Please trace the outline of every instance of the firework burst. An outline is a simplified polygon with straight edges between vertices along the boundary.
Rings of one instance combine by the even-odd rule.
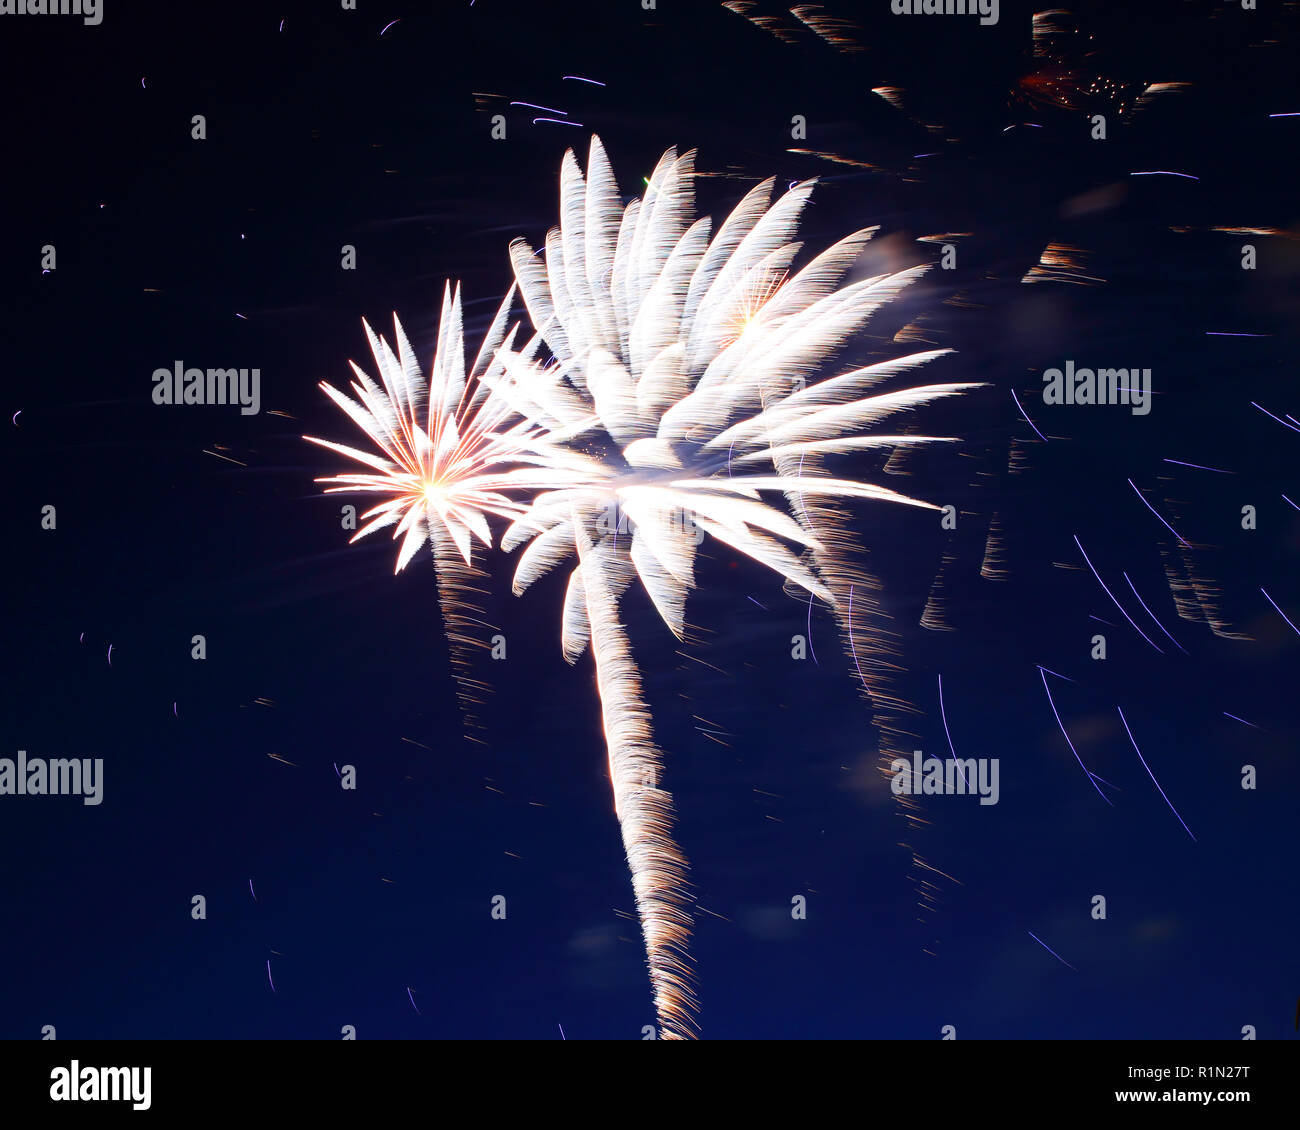
[[[444,289],[436,354],[426,380],[398,319],[393,318],[397,352],[363,322],[380,378],[378,384],[353,363],[352,398],[323,381],[319,386],[369,438],[377,454],[310,436],[304,439],[363,464],[369,471],[341,474],[315,480],[330,485],[325,492],[380,494],[382,501],[361,515],[363,522],[351,541],[391,525],[394,539],[402,538],[394,573],[402,571],[426,541],[431,545],[440,605],[467,731],[479,727],[474,712],[487,685],[472,676],[472,651],[485,646],[480,598],[485,577],[476,560],[480,548],[492,546],[488,515],[516,520],[526,509],[516,496],[569,481],[563,470],[568,455],[539,427],[514,415],[505,396],[490,396],[488,384],[500,376],[504,394],[510,385],[495,357],[498,348],[515,334],[505,332],[514,291],[502,303],[470,368],[466,367],[460,289]],[[536,339],[522,350],[526,356],[537,347]]]
[[[545,362],[503,349],[498,358],[508,380],[486,379],[522,416],[565,430],[579,482],[541,493],[501,537],[505,551],[527,543],[514,575],[515,593],[575,555],[564,605],[561,644],[570,663],[593,645],[616,808],[640,914],[662,1037],[681,1038],[695,1032],[687,947],[691,923],[684,857],[672,837],[673,799],[661,786],[662,762],[617,604],[637,579],[671,631],[682,639],[698,541],[707,533],[835,608],[850,572],[836,568],[846,531],[824,544],[800,512],[804,497],[872,499],[932,508],[929,504],[871,484],[824,474],[819,460],[832,454],[933,441],[933,436],[866,434],[878,422],[974,385],[944,383],[879,393],[881,384],[948,351],[922,352],[819,380],[826,357],[921,271],[912,270],[836,287],[872,233],[869,229],[843,239],[787,279],[800,247],[792,238],[813,183],[799,185],[770,205],[771,179],[751,190],[714,234],[708,218],[694,219],[694,154],[664,153],[643,196],[622,207],[612,170],[599,139],[593,138],[586,176],[570,150],[561,170],[561,224],[547,236],[544,262],[520,239],[510,247],[520,294],[551,356]],[[781,494],[801,502],[794,515],[763,498]]]

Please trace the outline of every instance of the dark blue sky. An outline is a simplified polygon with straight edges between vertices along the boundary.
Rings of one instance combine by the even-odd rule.
[[[1194,84],[1094,143],[1083,112],[1028,103],[1029,13],[1006,2],[996,27],[891,18],[886,4],[853,7],[867,52],[843,56],[807,34],[788,44],[715,4],[627,3],[424,5],[225,5],[211,13],[109,0],[103,24],[9,18],[5,30],[4,412],[9,524],[0,756],[103,758],[105,801],[0,796],[2,1037],[173,1038],[378,1038],[559,1038],[636,1039],[654,1017],[607,775],[590,658],[570,669],[559,656],[560,577],[512,599],[501,558],[488,613],[508,638],[508,659],[493,665],[484,746],[462,740],[427,553],[394,579],[394,546],[381,536],[352,547],[312,479],[340,468],[298,436],[354,437],[315,386],[369,360],[359,321],[400,314],[423,361],[430,357],[443,278],[463,278],[476,335],[509,282],[508,239],[540,240],[555,217],[562,150],[600,132],[628,196],[668,145],[700,148],[701,207],[719,217],[757,179],[826,175],[804,227],[809,249],[878,223],[882,270],[935,257],[923,234],[968,231],[953,275],[935,271],[853,348],[868,358],[910,318],[955,351],[942,377],[990,387],[925,415],[925,426],[965,443],[920,457],[896,480],[865,459],[850,470],[963,511],[951,541],[928,513],[869,505],[852,511],[900,638],[919,749],[945,756],[937,683],[958,754],[1001,759],[1000,802],[930,797],[910,834],[875,772],[875,736],[827,612],[812,616],[816,662],[790,659],[807,612],[771,575],[710,545],[689,613],[703,643],[680,652],[639,595],[626,605],[699,903],[694,942],[704,1036],[743,1038],[961,1038],[1208,1038],[1289,1037],[1297,993],[1295,635],[1259,590],[1300,623],[1300,495],[1290,431],[1250,405],[1296,413],[1295,130],[1283,48],[1296,29],[1214,5],[1085,6],[1094,54],[1073,56],[1075,73]],[[1153,368],[1153,412],[1044,407],[1037,371],[1066,360]],[[152,405],[150,373],[176,361],[261,368],[263,413]],[[1190,542],[1238,640],[1178,619],[1161,564],[1175,541],[1133,493],[1130,478]],[[1094,286],[1019,283],[1051,241],[1082,247]],[[538,126],[515,108],[498,143],[475,93],[566,108],[583,129]],[[995,510],[1006,528],[1008,582],[979,578],[985,523]],[[905,840],[946,875],[922,923]],[[1066,730],[1114,806],[1105,804],[1064,743],[1036,665],[1076,680],[1050,682]],[[1035,439],[1009,399],[1013,388],[1050,442],[1028,444],[1024,474],[1006,475],[1008,441]],[[1161,651],[1142,642],[1083,566],[1074,537]],[[944,553],[947,633],[917,625]],[[1189,839],[1133,751],[1116,708],[1195,839]],[[1131,598],[1123,572],[1187,654],[1174,649]],[[1204,228],[1253,225],[1289,229],[1292,237],[1241,237]],[[870,92],[903,87],[918,125]],[[788,153],[793,146],[838,153],[875,171]],[[342,792],[333,765],[357,766],[359,789]],[[1260,248],[1257,272],[1238,265],[1247,238]],[[342,244],[358,247],[358,271],[338,269]],[[193,113],[208,116],[208,141],[189,139]],[[808,117],[808,141],[790,140],[791,115]],[[44,243],[57,246],[58,269],[39,273]],[[1094,632],[1107,635],[1108,659],[1088,658]],[[57,506],[58,530],[39,529],[42,506]],[[207,921],[190,920],[192,895],[207,897]],[[1157,168],[1200,178],[1130,178]]]

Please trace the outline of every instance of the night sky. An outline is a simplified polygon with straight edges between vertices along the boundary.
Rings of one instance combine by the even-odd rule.
[[[104,798],[0,796],[0,1037],[299,1039],[531,1039],[639,1039],[655,1016],[610,787],[590,655],[569,667],[559,650],[563,570],[512,598],[513,561],[493,551],[488,617],[507,638],[507,659],[480,665],[490,686],[481,745],[464,739],[427,550],[394,578],[395,546],[383,533],[348,546],[336,498],[312,482],[344,465],[300,437],[359,438],[316,386],[373,367],[360,319],[386,331],[396,310],[427,366],[444,279],[463,280],[471,351],[512,279],[506,245],[517,235],[539,246],[557,217],[559,160],[600,134],[628,199],[668,146],[699,149],[698,209],[719,219],[759,180],[822,177],[801,230],[806,255],[871,224],[870,273],[935,264],[827,369],[897,354],[904,326],[954,353],[934,378],[986,385],[906,421],[963,442],[910,455],[894,477],[873,454],[834,468],[959,510],[955,532],[928,511],[866,503],[851,509],[902,651],[896,691],[914,706],[915,749],[949,757],[938,691],[958,756],[1000,759],[1000,800],[927,796],[913,827],[876,770],[877,734],[829,610],[811,613],[812,658],[791,658],[809,611],[771,572],[707,542],[681,645],[635,588],[624,603],[699,905],[693,941],[704,1038],[856,1038],[1063,1039],[1291,1039],[1298,994],[1296,669],[1300,618],[1300,476],[1295,473],[1300,252],[1295,157],[1299,114],[1297,4],[1080,4],[1047,55],[1035,58],[1030,8],[1003,1],[995,26],[967,16],[894,16],[887,0],[824,5],[857,25],[832,44],[771,2],[739,14],[709,0],[641,0],[190,4],[107,0],[98,27],[71,16],[0,15],[5,210],[0,256],[7,571],[0,757],[104,759]],[[1152,369],[1153,410],[1043,404],[1041,372],[1065,363]],[[261,370],[261,410],[153,404],[153,371],[176,363]],[[1165,570],[1182,539],[1216,625],[1180,618]],[[1022,283],[1049,244],[1073,248],[1074,276]],[[998,514],[1006,579],[980,576],[988,523]],[[938,233],[958,233],[956,269],[940,269]],[[940,577],[941,625],[920,626]],[[1085,564],[1079,545],[1142,634],[1129,624]],[[566,110],[567,127],[511,100]],[[1150,83],[1183,86],[1132,105]]]

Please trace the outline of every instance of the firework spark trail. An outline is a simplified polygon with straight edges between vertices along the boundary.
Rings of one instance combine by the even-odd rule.
[[[1026,932],[1041,946],[1045,949],[1064,965],[1077,972],[1077,970],[1074,966],[1067,962],[1058,954],[1048,946],[1031,931]]]
[[[1172,533],[1185,546],[1189,545],[1158,512],[1150,505],[1131,479],[1127,479],[1127,481],[1139,498],[1151,513]]]
[[[1250,727],[1263,732],[1262,728],[1244,719],[1226,712],[1222,712],[1224,716],[1236,721],[1240,722]]]
[[[1117,709],[1134,749],[1160,794],[1194,842],[1196,838],[1171,802],[1146,762],[1135,740],[1121,708],[1117,707]]]
[[[271,964],[269,959],[266,960],[266,967],[268,976],[268,980],[273,991],[273,993],[277,992],[276,988],[275,988],[271,972]]]
[[[1168,458],[1164,458],[1163,461],[1169,463],[1181,466],[1223,474],[1235,474],[1235,472],[1218,469],[1210,467],[1181,461]]]
[[[855,645],[852,636],[852,614],[853,586],[849,586],[847,622],[849,627],[849,638],[850,652],[854,660],[856,669],[865,691],[870,694],[870,688],[862,671],[858,658]]]
[[[1249,402],[1256,408],[1272,419],[1286,427],[1294,431],[1300,432],[1300,428],[1279,418],[1255,402]]]
[[[1141,630],[1114,596],[1096,571],[1076,535],[1074,539],[1095,578],[1135,631],[1159,653],[1163,654],[1162,650]]]
[[[1038,429],[1023,408],[1014,389],[1011,389],[1011,394],[1021,415],[1043,442],[1049,442],[1045,436]]]
[[[816,656],[812,633],[812,621],[813,607],[816,597],[810,590],[808,598],[807,621],[806,637],[808,641],[809,651],[815,665],[821,666]],[[798,497],[806,528],[811,528],[811,523],[808,517],[802,493]],[[801,453],[797,475],[801,478],[803,471],[804,457]],[[730,466],[731,450],[729,447],[728,464],[728,477],[731,473]],[[856,664],[856,653],[854,657]],[[859,676],[861,674],[859,666]]]
[[[1050,705],[1059,727],[1070,749],[1096,791],[1109,806],[1113,807],[1113,805],[1097,785],[1094,776],[1083,762],[1072,742],[1061,719],[1051,695],[1049,686],[1046,677],[1045,669],[1040,668],[1040,674]]]
[[[514,106],[522,106],[568,117],[568,112],[566,111],[524,101],[513,101],[508,104]]]
[[[1135,597],[1151,619],[1179,650],[1186,654],[1186,649],[1167,631],[1145,603],[1125,571],[1122,575],[1129,586]]]
[[[417,1015],[422,1015],[415,1002],[410,987],[407,987],[408,997],[413,1008]]]
[[[942,675],[938,674],[938,693],[941,716],[949,748],[955,765],[965,785],[966,780],[957,757],[947,722],[943,696]]]
[[[1286,615],[1267,593],[1262,587],[1260,591],[1277,612],[1296,633],[1300,636],[1300,629],[1297,629],[1296,626]]]

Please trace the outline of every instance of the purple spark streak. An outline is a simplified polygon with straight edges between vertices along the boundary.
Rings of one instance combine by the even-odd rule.
[[[870,688],[862,673],[856,652],[853,636],[852,607],[853,593],[853,586],[850,584],[847,616],[848,622],[851,652],[854,658],[856,668],[864,687],[870,696]]]
[[[277,992],[276,991],[271,973],[270,960],[268,959],[266,963],[268,978],[273,992]]]
[[[1014,389],[1011,389],[1011,394],[1022,416],[1033,430],[1045,443],[1048,442],[1047,438],[1038,430],[1023,408]]]
[[[1132,734],[1121,708],[1116,706],[1132,744],[1142,763],[1161,795],[1191,838],[1196,842],[1196,838],[1182,819],[1157,781],[1142,755]]]
[[[1035,666],[1041,671],[1077,685],[1077,681],[1069,678],[1039,665]]]
[[[1045,669],[1039,668],[1042,681],[1052,710],[1068,746],[1095,789],[1105,802],[1113,808],[1113,805],[1093,780],[1093,775],[1083,762],[1073,744],[1064,726],[1050,693],[1050,688],[1046,679]]]
[[[1278,113],[1272,113],[1269,115],[1269,119],[1276,118],[1295,117],[1300,116],[1300,112],[1282,112]]]
[[[557,1027],[558,1027],[563,1040],[568,1039],[565,1036],[562,1025],[557,1022]]]
[[[764,606],[754,598],[752,596],[748,596],[748,599],[754,603],[763,610],[767,611],[766,607]]]
[[[1027,931],[1031,937],[1063,964],[1069,968],[1077,972],[1076,968],[1062,958],[1036,936],[1031,931]]]
[[[543,122],[549,122],[555,124],[561,124],[583,128],[582,123],[568,120],[541,117],[533,119],[533,124],[537,124]]]
[[[1126,573],[1121,573],[1140,604],[1150,617],[1171,642],[1181,651],[1187,654],[1186,649],[1167,631],[1145,603],[1129,578]]]
[[[946,719],[942,687],[942,675],[938,674],[938,691],[941,716],[950,751],[954,760],[954,764],[962,778],[964,786],[967,783],[955,751]]]
[[[1129,176],[1167,175],[1185,178],[1194,180],[1198,180],[1201,178],[1192,175],[1174,171],[1158,170],[1154,171],[1131,172]]]
[[[241,313],[236,313],[235,316],[244,320],[248,320],[246,316]]]
[[[1162,461],[1181,466],[1224,474],[1235,474],[1235,472],[1228,471],[1166,458]]]
[[[1131,625],[1158,653],[1163,654],[1162,650],[1139,628],[1127,612],[1113,595],[1093,566],[1076,534],[1074,539],[1090,569],[1100,585]]]
[[[1112,627],[1116,627],[1117,625],[1094,615],[1090,615],[1089,618],[1106,625]]]
[[[1224,716],[1242,723],[1261,732],[1265,732],[1262,728],[1239,717],[1228,713],[1229,712],[1223,712]]]
[[[605,83],[574,75],[562,76],[562,80],[570,80],[581,81],[587,83],[604,87]]]
[[[107,656],[107,660],[110,667],[111,667],[111,653],[114,645],[110,644],[108,649]]]
[[[1298,506],[1284,494],[1280,496],[1286,501],[1294,508],[1300,511],[1300,506]]]
[[[410,987],[407,987],[408,997],[417,1015],[422,1015],[419,1010],[414,1001],[411,991]]]
[[[569,112],[524,101],[512,101],[508,105],[517,106],[523,106],[548,112],[567,116]]]
[[[338,768],[337,763],[333,763],[333,767],[335,768],[336,774],[341,778],[341,773]]]
[[[178,717],[177,707],[177,703],[174,701],[173,705],[173,709],[174,717]]]
[[[380,35],[381,36],[388,30],[398,22],[402,22],[400,18],[392,21],[381,30]]]
[[[1206,331],[1204,336],[1221,336],[1238,337],[1261,338],[1274,336],[1267,334],[1258,334],[1239,332]]]
[[[1265,591],[1261,587],[1260,591],[1274,608],[1282,617],[1292,629],[1300,636],[1300,629],[1297,629],[1295,625]]]
[[[82,632],[79,638],[79,642],[84,643],[84,632]]]
[[[253,882],[251,877],[249,881],[250,893],[257,903],[257,897],[253,888]]]
[[[1250,404],[1279,423],[1286,427],[1290,428],[1291,430],[1300,432],[1300,428],[1286,422],[1265,409],[1254,401]]]
[[[1188,544],[1158,512],[1150,505],[1130,478],[1126,480],[1146,507],[1171,531],[1185,547]]]
[[[18,426],[17,423],[17,416],[20,415],[22,410],[18,410],[12,415],[11,419],[14,426]]]
[[[145,77],[142,76],[141,81],[142,89],[147,89],[145,81]]]
[[[280,32],[283,32],[285,21],[283,18],[280,22],[279,29]]]
[[[815,649],[813,645],[811,628],[814,594],[810,592],[809,597],[809,604],[807,616],[807,636],[810,652],[816,666],[820,666],[815,653]],[[801,491],[798,496],[806,527],[811,531],[812,527],[807,512]],[[799,466],[795,478],[801,478],[805,453],[800,456]],[[850,589],[850,619],[851,617],[851,597],[852,589]],[[729,451],[729,467],[730,465],[730,449]],[[851,618],[850,620],[850,636],[851,634]],[[731,445],[734,446],[734,439]]]

